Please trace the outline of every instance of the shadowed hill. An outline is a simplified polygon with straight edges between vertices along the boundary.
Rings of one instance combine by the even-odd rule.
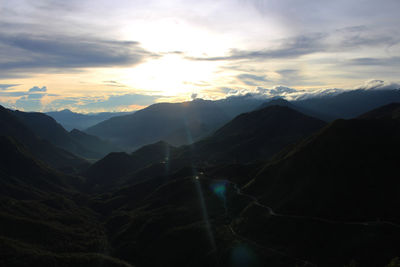
[[[340,118],[345,119],[353,118],[378,107],[394,102],[400,102],[400,89],[392,90],[364,90],[360,89],[346,92],[331,96],[322,96],[305,99],[300,99],[292,102],[298,107],[306,109],[322,115],[321,119],[329,121]]]
[[[154,144],[148,145],[141,148],[130,154],[123,152],[115,153],[111,153],[104,158],[98,161],[88,168],[83,174],[87,179],[87,186],[90,190],[97,189],[103,189],[118,185],[122,182],[121,178],[140,169],[147,167],[147,165],[155,163],[164,162],[168,160],[170,154],[174,153],[175,148],[164,142],[161,141]],[[100,188],[92,188],[97,185]]]
[[[81,130],[81,131],[101,122],[116,116],[128,115],[128,112],[105,112],[89,114],[84,114],[73,112],[67,109],[63,109],[65,110],[48,112],[45,113],[53,118],[59,123],[68,131],[75,129]]]
[[[73,198],[79,195],[77,190],[82,182],[79,178],[62,174],[54,171],[39,161],[35,160],[23,146],[11,138],[0,136],[0,145],[2,149],[0,155],[0,266],[49,266],[53,265],[60,266],[131,266],[124,262],[105,255],[107,251],[107,242],[103,230],[98,224],[94,213],[88,209],[77,204]]]
[[[27,147],[27,148],[34,156],[55,168],[70,172],[72,172],[77,169],[87,166],[88,163],[84,160],[64,150],[53,145],[49,142],[38,138],[33,132],[10,111],[0,106],[0,135],[9,136],[13,137]]]
[[[378,108],[364,114],[358,117],[360,119],[394,119],[399,120],[400,118],[400,102],[398,103],[392,103]]]
[[[83,175],[88,178],[88,186],[98,185],[107,187],[112,184],[117,185],[118,177],[127,176],[126,182],[136,181],[133,177],[143,175],[134,172],[149,165],[162,162],[167,165],[170,171],[176,170],[184,166],[189,166],[193,164],[201,166],[208,166],[223,163],[231,163],[238,162],[245,163],[257,160],[264,160],[285,147],[316,131],[326,124],[322,121],[304,115],[287,107],[271,106],[262,109],[240,115],[215,132],[212,136],[189,146],[174,148],[163,142],[157,143],[143,147],[130,155],[123,153],[112,153],[91,166]],[[148,173],[153,172],[153,176],[161,175],[160,171],[165,173],[165,168],[154,165],[154,170],[148,169]]]
[[[106,142],[95,136],[90,135],[75,129],[70,132],[67,131],[51,117],[43,113],[35,112],[27,112],[13,111],[13,114],[17,117],[35,133],[39,137],[50,142],[55,145],[79,156],[90,159],[98,159],[113,151],[117,151],[120,150],[108,142]]]
[[[62,193],[66,193],[66,190],[72,190],[72,185],[80,187],[82,182],[76,178],[71,176],[67,176],[56,172],[48,167],[43,163],[34,159],[32,155],[21,144],[9,137],[0,136],[0,145],[2,149],[0,156],[0,172],[2,177],[0,181],[0,194],[3,196],[10,196],[20,199],[31,198],[36,195],[41,195],[45,192]]]
[[[199,154],[202,159],[211,162],[235,161],[238,162],[249,162],[268,158],[286,146],[316,131],[326,124],[322,121],[302,114],[288,107],[275,105],[266,107],[249,113],[241,114],[218,130],[213,135],[206,139],[195,144],[193,153],[196,158]]]
[[[298,145],[285,155],[266,165],[262,171],[246,187],[246,191],[258,196],[279,212],[317,216],[346,220],[376,220],[377,218],[400,221],[398,214],[395,207],[400,205],[400,199],[396,192],[400,185],[400,181],[395,173],[398,168],[398,152],[400,148],[400,122],[393,120],[337,120],[312,137]]]
[[[135,148],[162,140],[170,143],[173,145],[179,145],[191,143],[194,141],[211,133],[229,119],[212,101],[196,100],[191,102],[177,103],[165,103],[155,104],[129,115],[115,117],[87,129],[87,132],[112,141],[118,144]],[[191,132],[189,137],[187,132]]]

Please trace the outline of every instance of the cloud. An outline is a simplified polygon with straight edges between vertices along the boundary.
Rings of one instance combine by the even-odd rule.
[[[13,87],[20,85],[21,84],[0,84],[0,90],[7,90]]]
[[[387,90],[400,89],[400,85],[399,83],[391,82],[386,82],[382,80],[370,80],[368,81],[367,81],[362,85],[358,87],[357,88],[357,89],[372,90],[378,90],[376,89],[383,90]]]
[[[362,57],[360,58],[355,58],[348,60],[345,64],[345,65],[349,65],[368,66],[396,66],[400,65],[400,57],[384,57],[380,58],[366,57]]]
[[[76,69],[92,67],[114,67],[131,66],[139,64],[151,58],[156,58],[161,57],[142,48],[138,42],[130,41],[121,41],[82,36],[52,35],[53,36],[43,35],[21,34],[16,35],[0,33],[0,71],[9,73],[9,75],[15,75],[15,72],[28,72],[57,70],[68,69]]]
[[[146,95],[136,94],[125,94],[123,95],[112,95],[105,99],[99,99],[95,101],[79,105],[79,109],[88,110],[115,110],[133,105],[146,106],[154,103],[159,96]]]
[[[325,51],[325,47],[321,43],[328,35],[324,33],[311,33],[313,34],[299,35],[291,38],[287,38],[280,40],[280,44],[277,48],[273,49],[255,50],[247,50],[231,49],[228,56],[210,57],[185,57],[190,60],[211,61],[238,60],[248,59],[257,60],[273,59],[286,58],[294,58],[313,53]]]
[[[361,47],[377,47],[382,46],[390,47],[400,43],[400,37],[391,34],[374,32],[366,26],[358,26],[343,28],[327,32],[318,32],[299,34],[292,37],[284,38],[274,41],[277,45],[273,48],[257,50],[249,50],[231,49],[228,54],[224,56],[204,57],[191,57],[187,56],[185,59],[203,61],[224,61],[247,60],[287,59],[292,58],[296,58],[317,53],[335,53],[357,49]]]
[[[40,111],[42,107],[41,98],[42,97],[36,98],[35,97],[31,98],[29,94],[28,96],[23,96],[17,100],[16,99],[15,106],[17,109],[21,109],[27,111]]]
[[[192,93],[191,95],[191,99],[194,100],[198,97],[198,94],[196,93]]]
[[[240,74],[236,76],[237,78],[238,79],[245,84],[251,86],[255,86],[260,82],[264,82],[268,81],[267,77],[264,75],[258,75],[246,73],[242,74]]]
[[[32,87],[31,90],[30,88],[28,92],[30,93],[33,92],[45,92],[47,91],[47,87],[45,86],[44,86],[41,88],[37,86]]]
[[[125,85],[113,80],[109,80],[107,81],[103,81],[103,85],[104,84],[111,87],[126,87],[126,85]]]
[[[265,95],[276,96],[283,96],[289,94],[296,93],[304,90],[299,90],[292,88],[281,86],[277,86],[271,89],[259,87],[256,89],[258,93]]]

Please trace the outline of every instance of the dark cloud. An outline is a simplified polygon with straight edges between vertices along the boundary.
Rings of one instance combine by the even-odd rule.
[[[20,85],[21,84],[0,84],[0,90],[7,90],[13,87]]]
[[[192,93],[191,95],[191,99],[194,100],[198,97],[198,94],[196,93]]]
[[[116,81],[110,80],[108,81],[103,81],[104,84],[108,86],[115,87],[125,87],[127,86]]]
[[[214,57],[187,57],[187,59],[194,60],[219,61],[224,60],[239,60],[246,59],[259,60],[266,59],[289,58],[294,58],[313,53],[319,52],[323,52],[325,49],[324,45],[322,45],[322,41],[328,36],[323,33],[312,33],[314,34],[301,35],[291,38],[281,40],[282,45],[278,48],[274,49],[257,50],[253,51],[247,51],[235,49],[231,50],[228,56]]]
[[[129,66],[139,64],[150,58],[155,58],[159,56],[142,48],[138,42],[109,40],[79,36],[66,36],[62,35],[56,36],[51,36],[41,35],[39,36],[26,34],[16,35],[0,33],[0,71],[12,73],[18,71],[32,72],[36,69],[42,70],[49,69],[81,68],[90,67],[100,67]]]
[[[242,74],[240,74],[236,76],[236,78],[245,84],[250,86],[254,86],[259,85],[260,82],[264,82],[268,81],[267,77],[264,75],[258,75],[246,73]]]
[[[362,58],[355,58],[350,60],[345,63],[345,65],[350,65],[369,66],[387,66],[400,65],[400,57],[380,58],[364,57]]]
[[[385,33],[376,33],[365,26],[361,25],[357,26],[344,28],[329,32],[318,32],[303,34],[288,38],[276,40],[277,47],[272,49],[254,50],[247,50],[231,49],[228,55],[224,56],[208,57],[187,57],[185,59],[203,61],[224,61],[247,60],[256,60],[279,59],[298,58],[302,56],[323,52],[332,53],[339,53],[345,51],[349,51],[363,47],[375,47],[384,46],[387,48],[400,43],[400,37],[396,35]]]

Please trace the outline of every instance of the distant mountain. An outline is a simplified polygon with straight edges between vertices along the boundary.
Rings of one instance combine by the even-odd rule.
[[[89,128],[86,132],[116,143],[122,146],[126,146],[133,149],[162,140],[175,145],[188,144],[210,134],[219,127],[230,119],[213,101],[196,100],[191,102],[177,103],[163,103],[155,104],[129,115],[115,117]]]
[[[110,143],[102,140],[95,136],[90,135],[75,129],[70,132],[67,131],[51,117],[43,113],[35,112],[30,112],[12,111],[14,115],[20,119],[23,123],[29,127],[31,131],[35,133],[39,137],[50,142],[55,145],[79,156],[89,159],[98,159],[113,151],[118,151],[118,148]]]
[[[332,121],[339,118],[346,119],[354,118],[368,111],[393,102],[400,102],[400,89],[392,90],[364,90],[360,89],[341,93],[339,94],[315,97],[293,101],[292,104],[300,108],[302,108],[320,115],[318,118],[328,121]],[[303,112],[307,114],[309,113]]]
[[[37,158],[45,162],[55,168],[70,172],[72,172],[77,169],[81,169],[83,166],[87,166],[88,162],[78,157],[71,153],[59,148],[47,141],[40,138],[27,126],[11,111],[0,106],[0,135],[13,137],[14,138],[21,143]]]
[[[364,114],[363,114],[357,118],[361,119],[393,119],[400,120],[400,102],[396,103],[392,103],[378,108]]]
[[[278,106],[283,106],[288,107],[299,112],[309,116],[312,117],[317,118],[321,120],[327,121],[330,120],[326,118],[334,118],[330,116],[331,115],[321,113],[321,111],[316,111],[311,110],[306,107],[297,106],[295,101],[288,101],[282,98],[277,98],[264,102],[260,107],[259,105],[258,109],[266,108],[265,107],[277,105]]]
[[[192,145],[175,148],[164,142],[160,142],[142,147],[131,154],[123,153],[111,153],[88,168],[82,175],[87,177],[87,187],[93,189],[95,185],[97,190],[103,190],[112,187],[134,184],[145,178],[161,176],[174,172],[186,166],[213,166],[225,163],[250,163],[256,161],[264,161],[279,151],[318,130],[325,125],[323,121],[304,115],[287,107],[275,106],[270,106],[265,108],[240,115],[225,125],[208,138],[197,142]]]
[[[210,137],[195,144],[191,150],[195,157],[200,157],[202,161],[213,162],[249,162],[256,160],[265,160],[279,151],[288,145],[298,141],[323,127],[325,123],[318,119],[313,118],[298,112],[286,106],[272,105],[247,113],[241,114],[218,130]]]
[[[86,114],[76,113],[71,111],[67,109],[63,109],[65,110],[48,112],[46,114],[55,119],[59,123],[67,130],[70,131],[74,129],[83,130],[101,122],[116,116],[120,116],[128,114],[133,112],[112,112],[92,113]]]

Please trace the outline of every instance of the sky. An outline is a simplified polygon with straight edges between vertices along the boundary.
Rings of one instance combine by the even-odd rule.
[[[67,109],[80,112],[121,111],[137,110],[157,102],[173,102],[186,101],[196,97],[206,99],[218,99],[249,92],[267,97],[279,96],[288,98],[338,90],[362,88],[388,88],[397,87],[399,83],[400,51],[400,0],[337,0],[333,1],[319,0],[135,0],[65,0],[0,0],[0,104],[10,108],[28,111],[45,111]]]

